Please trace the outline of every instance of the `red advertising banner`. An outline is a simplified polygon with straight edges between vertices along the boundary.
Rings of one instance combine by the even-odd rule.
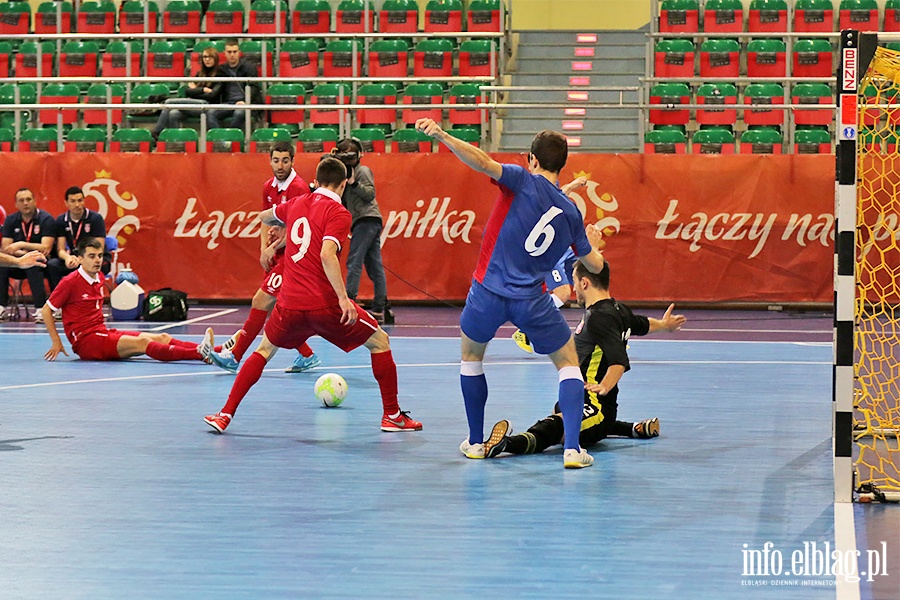
[[[597,223],[609,234],[606,255],[613,269],[613,295],[629,301],[732,302],[830,302],[832,297],[834,176],[834,157],[797,155],[735,156],[581,155],[572,155],[560,181],[564,183],[579,175],[587,176],[589,184],[572,195],[588,223]],[[0,154],[0,207],[13,212],[15,190],[27,186],[35,193],[39,207],[57,216],[65,211],[63,191],[73,184],[84,188],[87,207],[104,215],[109,232],[120,240],[119,264],[132,266],[145,289],[171,287],[186,291],[192,298],[249,299],[264,276],[258,262],[258,237],[262,184],[271,174],[266,155],[191,154],[5,154]],[[391,300],[463,300],[477,259],[482,232],[498,189],[485,177],[463,166],[451,153],[366,155],[362,161],[374,171],[378,201],[384,217],[383,252]],[[311,181],[319,155],[298,155],[294,168]],[[524,155],[496,155],[497,160],[524,164]],[[364,276],[360,297],[372,294]]]

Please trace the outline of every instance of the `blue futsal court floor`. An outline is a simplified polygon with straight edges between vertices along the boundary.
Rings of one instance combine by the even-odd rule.
[[[619,419],[660,418],[662,435],[656,440],[609,439],[593,449],[596,465],[580,471],[564,471],[560,450],[481,461],[466,460],[457,449],[467,431],[459,383],[458,309],[400,307],[390,332],[399,375],[401,407],[425,425],[420,433],[382,433],[379,393],[364,348],[346,355],[317,337],[310,341],[324,365],[304,375],[283,373],[295,356],[281,350],[245,400],[225,435],[216,435],[201,419],[223,406],[234,376],[201,363],[158,363],[145,358],[115,363],[91,363],[63,357],[55,364],[42,361],[50,341],[42,327],[25,322],[0,324],[0,598],[7,599],[531,598],[692,599],[765,598],[900,598],[900,507],[871,505],[845,506],[834,516],[831,429],[831,316],[818,314],[685,311],[690,321],[682,333],[631,339],[632,369],[621,382]],[[485,368],[490,388],[486,425],[505,417],[520,432],[551,411],[558,381],[549,360],[520,352],[506,327],[489,349]],[[192,307],[187,324],[115,324],[119,329],[154,329],[197,342],[208,325],[222,341],[242,324],[247,307]],[[883,560],[877,575],[849,585],[809,561],[826,549],[861,553],[859,572],[868,569],[867,555]],[[325,409],[312,396],[313,381],[323,372],[338,372],[347,379],[351,393],[339,409]],[[748,567],[748,558],[761,556],[770,572]],[[581,311],[564,311],[573,326]]]

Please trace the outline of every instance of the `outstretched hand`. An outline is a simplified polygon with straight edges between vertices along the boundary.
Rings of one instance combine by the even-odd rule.
[[[53,361],[56,359],[60,352],[66,356],[69,356],[64,347],[61,343],[58,344],[54,343],[48,351],[44,355],[45,360],[49,361]]]
[[[28,268],[36,266],[43,267],[46,265],[46,257],[42,252],[35,250],[26,253],[17,259],[17,264],[19,268]]]
[[[416,130],[421,132],[439,141],[446,135],[443,129],[433,119],[427,118],[417,119],[415,126]]]
[[[673,315],[672,312],[674,308],[674,304],[670,304],[664,314],[661,320],[662,328],[667,331],[672,332],[680,330],[686,322],[686,317],[682,315]]]
[[[592,247],[598,250],[602,250],[606,245],[603,235],[602,230],[593,224],[589,224],[585,229],[588,240]]]

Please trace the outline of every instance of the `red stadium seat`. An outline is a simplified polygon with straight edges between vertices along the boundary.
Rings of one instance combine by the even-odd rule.
[[[254,0],[250,5],[248,29],[249,33],[279,33],[287,31],[287,25],[288,5],[285,0],[278,0],[277,5],[275,0]],[[276,22],[276,14],[280,14],[278,19]],[[280,12],[276,13],[276,5]],[[269,40],[270,43],[274,44],[274,40]]]
[[[483,32],[500,32],[502,28],[500,20],[500,0],[472,0],[469,4],[467,14],[467,31],[472,32],[478,31]]]
[[[47,84],[42,91],[39,102],[41,105],[46,104],[55,106],[52,110],[39,110],[39,124],[44,125],[58,125],[60,115],[62,125],[71,125],[78,121],[77,106],[79,102],[79,91],[78,86],[72,83],[66,84]],[[72,109],[64,109],[59,105],[73,105]]]
[[[152,1],[148,3],[144,1],[135,0],[131,0],[123,3],[120,9],[119,16],[119,33],[143,33],[145,30],[144,11],[146,6],[148,12],[147,17],[146,31],[150,33],[157,33],[159,25],[159,8],[156,2]]]
[[[747,86],[744,91],[744,104],[762,105],[785,104],[784,89],[780,84],[772,83],[755,83]],[[785,117],[784,109],[744,109],[744,121],[747,126],[780,126],[784,123]]]
[[[699,31],[699,10],[700,6],[698,0],[662,0],[660,5],[659,28],[659,32],[672,33],[694,33]]]
[[[385,0],[379,13],[379,31],[383,33],[416,33],[418,28],[418,4],[413,0]]]
[[[829,104],[834,102],[833,94],[827,84],[803,83],[794,86],[791,94],[792,98],[792,104],[805,106],[821,104]],[[834,110],[827,109],[800,110],[794,109],[794,122],[798,125],[830,125],[834,116]]]
[[[647,132],[644,137],[644,154],[686,154],[687,143],[685,134],[682,130],[676,127],[667,127],[666,126]]]
[[[424,29],[425,33],[440,32],[458,32],[463,31],[463,25],[462,12],[463,6],[461,0],[431,0],[426,4]]]
[[[451,77],[453,73],[453,42],[446,38],[425,39],[417,43],[414,53],[414,67],[413,71],[415,77]]]
[[[833,65],[833,53],[830,43],[824,39],[800,39],[794,45],[792,61],[793,65],[792,73],[794,77],[830,77],[834,76]]]
[[[185,77],[185,60],[186,48],[184,43],[180,41],[174,41],[170,42],[162,41],[157,41],[150,46],[147,58],[147,66],[146,73],[148,77]]]
[[[786,0],[751,0],[747,28],[749,32],[770,32],[779,33],[788,31],[788,6]]]
[[[310,99],[310,122],[316,125],[339,125],[347,111],[343,109],[318,109],[312,107],[321,104],[337,105],[342,104],[349,104],[351,100],[351,87],[346,84],[319,84],[314,87]]]
[[[404,78],[409,76],[409,63],[408,59],[409,49],[408,43],[403,39],[395,40],[378,40],[371,43],[368,58],[368,76],[373,77],[393,77]]]
[[[0,5],[0,35],[26,35],[29,33],[31,24],[31,7],[29,2],[17,1],[8,1]]]
[[[168,33],[180,33],[184,34],[197,33],[201,32],[201,14],[202,6],[198,0],[170,0],[166,5],[163,15],[163,32]]]
[[[269,86],[265,95],[265,103],[272,105],[297,105],[299,110],[279,110],[269,111],[269,122],[275,125],[281,124],[302,125],[305,119],[304,110],[306,88],[301,83],[276,83]]]
[[[335,18],[335,30],[337,34],[375,32],[374,18],[375,16],[375,4],[370,1],[367,12],[365,9],[365,3],[360,0],[342,0],[337,7]]]
[[[708,106],[716,106],[720,108],[696,109],[696,122],[700,125],[720,125],[735,126],[737,118],[737,110],[721,108],[723,106],[737,104],[737,89],[734,84],[726,83],[702,84],[697,91],[697,104]]]
[[[740,74],[740,45],[735,39],[711,39],[702,43],[700,49],[700,77],[732,77],[737,78]]]
[[[81,42],[73,41],[64,43],[59,59],[59,77],[96,77],[98,70],[98,56],[99,48],[97,43],[92,41]]]
[[[143,53],[143,43],[138,40],[130,40],[130,69],[126,42],[115,40],[109,43],[101,57],[101,77],[136,77],[141,75],[141,65]]]
[[[442,121],[442,108],[438,106],[433,107],[428,105],[437,105],[443,104],[443,91],[441,85],[437,83],[416,83],[408,85],[403,93],[402,100],[403,106],[424,106],[420,108],[404,108],[401,112],[401,122],[407,125],[413,125],[419,118],[430,118],[439,123]]]
[[[741,0],[707,0],[704,9],[704,32],[717,33],[723,32],[738,33],[743,31],[743,5]]]
[[[797,0],[794,7],[794,20],[793,31],[798,32],[820,32],[826,33],[834,31],[834,13],[832,0]]]
[[[480,126],[486,121],[486,112],[482,109],[478,109],[471,105],[478,103],[483,99],[483,94],[478,85],[464,83],[453,85],[450,89],[448,99],[448,104],[461,106],[449,108],[449,121],[452,125],[475,126]]]
[[[50,77],[54,75],[55,52],[55,43],[50,41],[40,42],[40,46],[34,42],[26,42],[22,43],[15,57],[15,74],[17,78]],[[42,52],[38,61],[38,48]]]
[[[212,34],[219,34],[242,33],[244,29],[244,8],[242,3],[238,0],[212,0],[209,5],[206,15],[206,32]]]
[[[331,9],[327,0],[301,0],[296,3],[293,10],[291,24],[291,31],[296,34],[311,33],[326,33],[330,32],[331,24]]]
[[[491,40],[469,40],[461,43],[459,49],[459,75],[464,77],[497,76],[499,72],[499,57],[497,52],[491,49],[495,47]]]
[[[778,78],[783,78],[787,75],[786,52],[786,45],[783,41],[776,39],[760,39],[749,42],[747,49],[747,76],[753,78],[761,78],[765,77]]]
[[[317,77],[319,72],[319,46],[315,39],[293,39],[284,42],[281,46],[281,50],[279,56],[278,71],[279,77]]]
[[[41,2],[35,15],[35,19],[34,30],[36,34],[70,33],[72,30],[72,25],[74,17],[74,9],[72,3],[67,0],[62,2],[50,1]]]
[[[338,78],[360,76],[363,70],[362,40],[335,40],[328,43],[323,54],[323,76],[329,78]],[[358,50],[354,53],[354,44]]]
[[[81,6],[77,16],[77,28],[79,33],[85,33],[108,34],[115,33],[116,25],[116,6],[111,0],[102,0],[98,2],[84,2]]]
[[[397,90],[395,85],[390,83],[371,83],[361,85],[358,90],[356,104],[370,104],[397,105]],[[361,108],[357,110],[357,120],[360,125],[387,125],[393,128],[397,121],[397,109],[393,108]]]
[[[120,84],[96,84],[89,87],[86,96],[86,106],[90,104],[123,104],[125,93],[124,86]],[[92,109],[84,108],[82,112],[82,118],[85,125],[106,125],[108,121],[107,109]],[[117,125],[121,124],[123,120],[123,110],[112,110],[110,114],[112,124]]]
[[[695,49],[692,41],[685,39],[674,39],[668,40],[664,39],[657,43],[654,56],[655,72],[656,77],[669,78],[685,77],[690,78],[695,76]]]
[[[839,7],[839,29],[852,29],[867,32],[875,32],[879,31],[879,12],[878,5],[875,0],[841,0]]]
[[[652,87],[650,93],[650,105],[690,104],[690,90],[685,83],[661,83]],[[690,110],[686,109],[671,110],[651,109],[649,113],[649,122],[654,125],[686,125],[690,117]]]

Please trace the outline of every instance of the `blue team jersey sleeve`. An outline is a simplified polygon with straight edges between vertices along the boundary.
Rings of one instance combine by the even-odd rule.
[[[580,213],[581,212],[576,210],[577,217],[573,219],[572,223],[573,243],[571,247],[577,257],[582,257],[590,253],[593,249],[593,248],[587,238],[585,231],[584,223]]]
[[[526,169],[518,165],[508,164],[502,164],[502,173],[498,183],[506,187],[515,193],[520,191],[523,187],[531,174]]]

